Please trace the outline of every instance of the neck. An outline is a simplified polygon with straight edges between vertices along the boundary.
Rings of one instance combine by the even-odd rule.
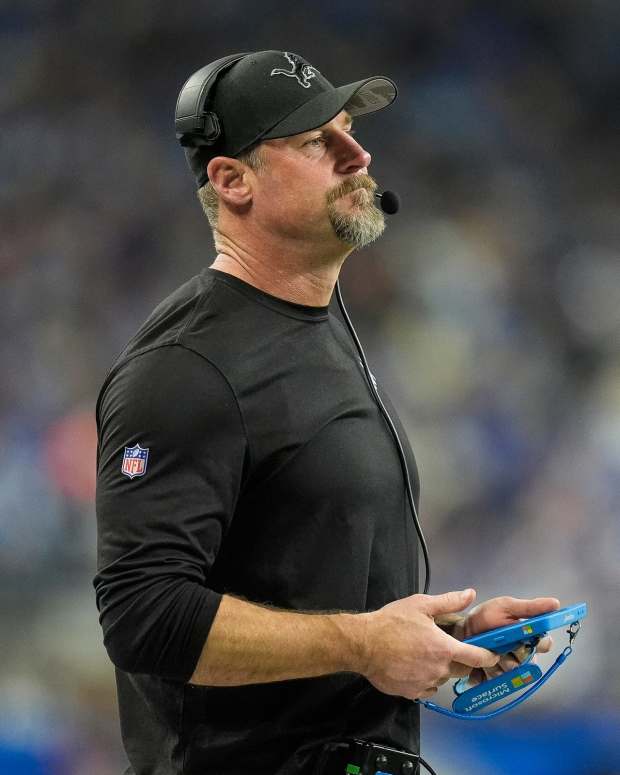
[[[216,248],[218,253],[211,267],[230,274],[278,298],[308,306],[325,306],[329,305],[342,264],[353,249],[341,243],[328,253],[313,248],[304,250],[302,244],[260,247],[246,245],[219,232],[216,237]]]

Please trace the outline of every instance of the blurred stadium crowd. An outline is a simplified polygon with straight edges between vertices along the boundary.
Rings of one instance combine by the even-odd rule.
[[[481,599],[500,594],[558,596],[565,605],[587,599],[592,609],[571,659],[554,680],[509,721],[473,731],[424,717],[426,756],[444,775],[570,773],[605,775],[620,772],[620,757],[610,738],[620,730],[620,678],[614,651],[620,637],[620,217],[620,5],[616,0],[383,2],[337,0],[308,4],[134,0],[0,2],[0,209],[0,303],[2,376],[0,386],[0,772],[14,775],[120,775],[124,770],[112,669],[101,642],[91,581],[96,565],[94,399],[117,352],[159,300],[214,259],[211,237],[172,125],[177,90],[194,70],[226,53],[273,48],[297,51],[337,85],[378,73],[394,77],[401,94],[391,109],[357,120],[358,138],[374,156],[370,170],[381,187],[399,190],[404,204],[381,240],[348,259],[340,285],[373,370],[386,385],[410,435],[422,475],[422,520],[432,556],[434,593],[475,586]],[[516,734],[529,763],[512,770],[501,752],[513,747]]]

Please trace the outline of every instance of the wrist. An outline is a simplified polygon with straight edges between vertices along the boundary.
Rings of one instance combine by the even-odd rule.
[[[342,663],[340,669],[346,672],[352,672],[364,675],[366,673],[369,660],[368,645],[369,614],[365,613],[354,614],[346,613],[341,613],[329,616],[337,628],[339,641],[342,646]]]

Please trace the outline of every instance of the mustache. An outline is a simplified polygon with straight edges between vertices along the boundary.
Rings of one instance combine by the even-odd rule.
[[[377,188],[377,184],[371,176],[366,174],[359,174],[345,180],[336,186],[327,193],[327,203],[331,204],[339,198],[360,188],[366,188],[372,195]]]

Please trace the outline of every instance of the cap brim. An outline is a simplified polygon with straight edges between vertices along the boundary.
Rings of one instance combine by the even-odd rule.
[[[374,76],[354,83],[337,87],[332,91],[324,92],[300,106],[265,133],[260,135],[260,139],[274,139],[293,135],[312,130],[328,122],[344,109],[353,117],[376,111],[388,106],[396,99],[397,91],[395,83],[389,78],[382,76]]]

